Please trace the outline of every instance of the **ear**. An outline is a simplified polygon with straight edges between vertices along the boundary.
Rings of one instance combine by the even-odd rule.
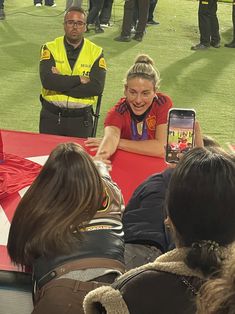
[[[66,32],[66,25],[65,20],[63,24],[64,32],[65,34]]]
[[[128,86],[126,83],[124,86],[124,95],[127,96],[127,92]]]
[[[169,216],[167,216],[167,217],[164,221],[164,223],[167,229],[169,229],[173,230],[174,229],[173,224]]]

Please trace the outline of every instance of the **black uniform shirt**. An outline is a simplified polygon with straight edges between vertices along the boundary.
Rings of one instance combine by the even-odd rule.
[[[40,63],[40,76],[42,85],[45,89],[57,91],[69,96],[77,98],[84,97],[99,95],[103,91],[104,87],[106,73],[106,69],[103,62],[99,62],[103,58],[103,51],[97,60],[94,63],[89,74],[90,81],[86,84],[82,84],[79,75],[73,75],[53,74],[51,68],[55,66],[55,61],[53,56],[48,49],[45,44],[43,47],[43,52],[48,51],[48,59],[41,58]],[[64,43],[67,55],[68,61],[72,70],[82,48],[84,43],[83,39],[81,43],[77,48],[75,48],[67,42],[64,37]]]

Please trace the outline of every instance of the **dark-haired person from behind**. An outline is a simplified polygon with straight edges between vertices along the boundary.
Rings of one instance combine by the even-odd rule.
[[[96,155],[108,159],[118,149],[139,154],[162,157],[164,154],[164,147],[166,135],[168,110],[172,107],[172,101],[169,96],[159,91],[160,79],[160,75],[154,64],[153,60],[147,55],[142,54],[138,56],[133,64],[128,71],[126,75],[124,90],[125,97],[122,97],[115,106],[110,109],[105,119],[104,139],[96,138],[90,138],[85,142],[87,146],[93,146],[97,153]]]
[[[135,190],[127,204],[123,216],[123,222],[125,246],[125,264],[127,270],[143,265],[149,262],[153,262],[157,257],[175,247],[169,231],[164,224],[164,220],[166,219],[166,212],[164,209],[165,200],[168,186],[171,177],[177,164],[169,164],[167,169],[160,173],[153,174],[140,184]],[[195,147],[212,146],[220,146],[212,138],[201,134],[201,129],[197,120],[195,126]]]
[[[83,313],[82,305],[83,299],[87,292],[102,284],[112,283],[117,276],[124,272],[124,262],[123,258],[124,246],[121,218],[123,207],[122,195],[116,184],[112,181],[105,164],[100,161],[94,161],[78,144],[68,143],[58,145],[52,152],[39,175],[24,196],[16,209],[9,232],[8,247],[9,256],[14,263],[22,266],[31,268],[33,273],[34,299],[34,309],[33,314],[53,314],[64,313],[79,314]]]
[[[167,218],[165,222],[171,230],[176,244],[176,249],[162,255],[153,262],[132,270],[120,277],[112,287],[101,287],[89,293],[84,300],[85,314],[102,313],[103,308],[108,313],[116,313],[112,309],[119,308],[119,314],[141,314],[145,313],[184,314],[194,314],[196,310],[196,297],[202,284],[209,278],[219,276],[228,258],[234,250],[235,232],[235,164],[234,157],[217,148],[195,148],[185,154],[179,162],[172,175],[169,185],[166,202]]]

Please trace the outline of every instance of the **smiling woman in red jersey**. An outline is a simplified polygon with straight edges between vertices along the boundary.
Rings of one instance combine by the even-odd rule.
[[[124,93],[125,97],[121,98],[117,104],[108,112],[105,120],[104,139],[90,138],[86,141],[86,146],[94,146],[93,150],[97,150],[97,155],[107,159],[118,149],[145,155],[162,157],[164,154],[164,147],[166,135],[166,127],[168,111],[172,106],[172,102],[168,95],[158,92],[160,80],[159,72],[154,67],[153,59],[146,55],[139,55],[127,73],[124,89]]]

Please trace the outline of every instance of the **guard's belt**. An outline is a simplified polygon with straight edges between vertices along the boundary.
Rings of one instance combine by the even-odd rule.
[[[88,114],[93,112],[93,109],[91,105],[89,105],[83,108],[63,108],[56,106],[55,105],[44,100],[42,100],[42,107],[48,111],[54,114],[59,115],[62,117],[81,117]]]

